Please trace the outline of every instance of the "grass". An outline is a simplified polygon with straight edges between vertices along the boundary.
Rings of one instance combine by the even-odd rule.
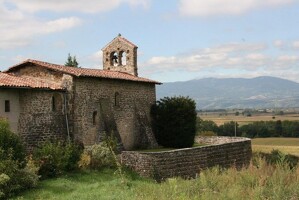
[[[157,183],[150,179],[142,178],[127,170],[125,171],[126,177],[125,182],[120,176],[115,173],[115,169],[104,169],[100,171],[81,171],[65,175],[58,178],[45,180],[41,181],[38,187],[20,194],[14,198],[15,200],[24,199],[37,200],[41,199],[54,200],[62,199],[67,200],[76,200],[99,199],[104,200],[108,199],[123,200],[169,200],[167,199],[177,200],[192,199],[190,200],[223,199],[242,200],[263,199],[279,200],[282,199],[299,199],[299,167],[291,169],[282,164],[274,165],[267,164],[264,160],[259,157],[254,157],[252,162],[248,168],[240,170],[233,168],[225,170],[216,167],[202,171],[198,178],[189,180],[184,180],[180,178],[171,178],[162,183]],[[254,151],[258,147],[262,147],[263,151],[268,147],[282,150],[284,148],[296,148],[299,142],[298,138],[259,138],[252,141]],[[286,149],[285,153],[289,153],[289,149]]]
[[[59,178],[41,181],[39,187],[21,194],[13,199],[30,199],[34,200],[41,199],[54,200],[58,199],[71,200],[99,199],[103,200],[107,199],[124,200],[166,200],[170,199],[174,200],[195,199],[203,200],[210,199],[241,199],[245,200],[260,199],[271,199],[275,200],[288,199],[299,199],[299,169],[295,169],[291,170],[283,165],[272,166],[267,164],[259,158],[256,158],[253,165],[252,163],[248,168],[239,171],[233,168],[226,170],[222,170],[217,167],[202,171],[200,178],[189,180],[184,180],[180,178],[171,178],[160,184],[148,179],[143,179],[127,171],[127,182],[123,184],[120,178],[116,175],[112,169],[106,169],[99,171],[89,171],[73,173]]]
[[[252,139],[252,145],[253,151],[257,152],[260,151],[266,153],[270,153],[273,149],[277,149],[286,154],[290,154],[292,155],[299,156],[299,138],[254,138],[256,139]]]
[[[134,195],[134,191],[130,189],[130,187],[122,183],[121,178],[115,174],[115,169],[109,169],[107,168],[100,171],[83,171],[75,173],[71,173],[67,175],[52,179],[44,180],[40,182],[38,188],[25,192],[21,194],[14,199],[29,199],[36,200],[40,199],[55,200],[61,199],[66,200],[101,199],[105,200],[116,199],[129,199]],[[132,184],[131,188],[139,184],[145,184],[151,181],[143,179],[132,173],[127,173]]]

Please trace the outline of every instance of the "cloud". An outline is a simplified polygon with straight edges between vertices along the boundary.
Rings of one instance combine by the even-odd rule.
[[[0,0],[0,49],[10,49],[29,45],[33,43],[36,36],[45,35],[53,33],[65,31],[81,25],[83,23],[83,19],[68,15],[72,12],[95,13],[109,11],[118,7],[123,4],[127,4],[132,7],[141,6],[146,8],[150,5],[150,0],[91,0],[87,1],[79,0],[66,0],[62,1],[58,0],[53,0],[49,1],[43,0]],[[58,12],[63,13],[63,17],[58,17],[55,19],[47,19],[37,16],[41,11]]]
[[[275,40],[273,43],[274,46],[280,49],[283,49],[285,46],[285,42],[281,40]]]
[[[64,31],[80,25],[82,22],[82,20],[76,17],[65,17],[56,19],[48,20],[37,19],[34,15],[29,14],[4,3],[4,1],[0,1],[0,36],[0,49],[9,49],[23,46],[28,45],[32,42],[34,37],[47,34]]]
[[[265,55],[257,53],[255,52],[263,51],[268,47],[264,44],[253,44],[234,43],[228,44],[220,45],[216,47],[206,48],[191,52],[189,52],[179,55],[167,57],[159,56],[153,57],[144,63],[142,64],[152,71],[157,71],[176,70],[178,69],[190,71],[199,71],[204,70],[210,68],[239,68],[241,67],[253,70],[257,67],[265,64],[267,59]]]
[[[200,16],[223,15],[239,15],[250,11],[256,9],[266,7],[271,7],[284,5],[296,2],[295,0],[241,0],[243,1],[237,0],[208,0],[210,1],[202,0],[179,0],[179,11],[181,15],[186,16]]]
[[[151,58],[142,64],[143,68],[146,73],[161,73],[179,71],[189,72],[190,73],[195,72],[206,73],[209,71],[232,71],[246,72],[251,74],[257,71],[265,70],[270,72],[286,70],[288,71],[299,68],[299,56],[290,54],[283,54],[276,56],[268,52],[268,46],[264,44],[252,44],[234,43],[232,44],[225,44],[214,47],[201,49],[191,52],[187,52],[183,54],[166,57],[164,56],[156,56]]]
[[[292,43],[292,47],[296,49],[299,49],[299,41],[295,41]]]
[[[62,31],[70,29],[77,26],[83,22],[79,18],[73,17],[62,18],[48,21],[38,20],[31,17],[26,17],[22,15],[22,13],[17,12],[18,15],[15,15],[15,11],[6,11],[5,12],[7,16],[5,22],[0,24],[0,49],[5,49],[14,48],[27,45],[32,42],[33,38],[36,36],[48,34]],[[3,18],[3,14],[0,14],[0,19]]]
[[[33,13],[41,11],[68,12],[75,12],[92,13],[105,12],[114,9],[122,4],[127,4],[134,7],[137,6],[148,7],[151,1],[147,0],[87,0],[89,1],[83,0],[52,0],[48,1],[44,0],[10,0],[10,2],[13,2],[16,7],[20,10]]]

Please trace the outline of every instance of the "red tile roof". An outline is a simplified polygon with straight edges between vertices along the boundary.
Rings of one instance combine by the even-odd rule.
[[[35,78],[30,78],[18,77],[14,75],[0,72],[0,87],[10,87],[21,88],[40,89],[59,90],[63,90],[63,88],[59,85],[54,83],[50,83],[45,81],[39,80],[33,79]]]
[[[131,81],[142,82],[157,84],[161,84],[162,83],[158,82],[148,79],[140,77],[135,76],[127,73],[114,71],[95,69],[81,68],[69,67],[62,65],[53,64],[41,61],[29,59],[20,63],[9,68],[8,70],[4,71],[4,72],[8,73],[13,71],[28,64],[32,64],[56,71],[57,71],[79,77],[94,77],[111,79],[115,79]]]

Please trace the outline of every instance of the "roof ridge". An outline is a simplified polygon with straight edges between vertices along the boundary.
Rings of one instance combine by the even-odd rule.
[[[112,71],[100,69],[84,68],[80,68],[65,66],[42,61],[32,59],[28,59],[24,61],[9,68],[9,69],[3,72],[8,73],[14,70],[25,66],[26,63],[30,63],[52,70],[78,77],[94,77],[112,79],[124,80],[131,81],[144,82],[157,84],[161,84],[160,82],[154,81],[149,79],[136,76],[133,75],[125,72],[116,71]]]

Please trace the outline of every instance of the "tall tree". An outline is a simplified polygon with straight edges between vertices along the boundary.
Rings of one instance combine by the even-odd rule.
[[[69,52],[67,60],[65,64],[65,66],[74,67],[78,67],[79,65],[79,64],[76,59],[76,56],[73,56],[73,58],[70,54]]]

